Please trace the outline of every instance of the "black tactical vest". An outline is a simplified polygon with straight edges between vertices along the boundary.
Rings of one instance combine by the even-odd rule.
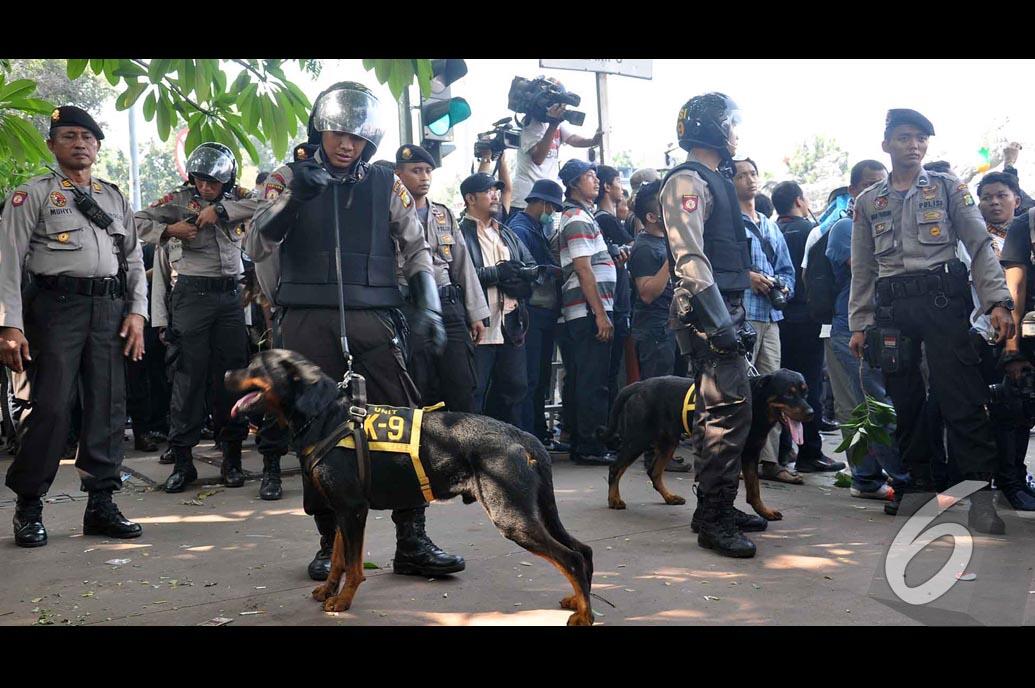
[[[396,272],[396,255],[389,227],[389,217],[393,178],[392,172],[372,165],[361,182],[341,185],[337,191],[341,229],[341,256],[344,305],[349,309],[399,307],[402,303]],[[292,307],[338,307],[338,285],[335,257],[334,189],[329,186],[321,195],[301,206],[295,227],[290,232],[280,248],[281,276],[276,299],[278,305]]]
[[[692,170],[698,173],[708,185],[713,197],[714,207],[704,226],[703,250],[710,263],[716,284],[722,293],[739,293],[751,287],[748,271],[751,265],[750,245],[734,187],[729,180],[696,161],[688,161],[670,170],[663,180],[662,187],[675,172],[682,170]],[[675,263],[669,246],[670,265],[674,267]]]

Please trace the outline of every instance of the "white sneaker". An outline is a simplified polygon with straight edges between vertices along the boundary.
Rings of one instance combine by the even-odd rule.
[[[885,484],[875,491],[865,492],[853,487],[850,488],[850,495],[856,498],[882,500],[889,501],[893,499],[894,495],[894,489],[889,485]]]

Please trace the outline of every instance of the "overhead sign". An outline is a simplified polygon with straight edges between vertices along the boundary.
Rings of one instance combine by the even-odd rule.
[[[648,59],[539,59],[540,67],[545,68],[615,74],[644,79],[652,80],[652,60]]]

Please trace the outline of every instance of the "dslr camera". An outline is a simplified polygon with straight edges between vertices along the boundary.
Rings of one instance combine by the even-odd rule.
[[[474,145],[474,154],[476,158],[480,158],[488,151],[491,155],[491,159],[496,160],[507,149],[517,149],[520,145],[521,130],[511,125],[511,117],[506,117],[494,123],[492,130],[477,134],[477,139]]]
[[[1018,381],[1014,381],[1008,376],[1004,376],[1003,381],[989,386],[990,402],[1002,404],[1019,413],[1031,427],[1035,422],[1035,370],[1027,369],[1021,375]]]
[[[514,77],[508,96],[508,109],[518,113],[525,113],[542,122],[560,121],[547,115],[547,110],[558,103],[577,107],[581,101],[580,97],[541,77],[531,81],[521,77]],[[559,117],[575,126],[582,126],[585,119],[585,113],[571,110],[567,110]]]
[[[772,307],[777,310],[783,310],[786,306],[788,302],[787,294],[788,286],[782,277],[775,275],[771,277],[772,283],[768,296]]]

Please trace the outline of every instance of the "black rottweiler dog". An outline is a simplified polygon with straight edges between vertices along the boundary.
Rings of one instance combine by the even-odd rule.
[[[608,506],[615,509],[625,509],[625,504],[620,496],[619,482],[626,469],[647,449],[653,445],[655,450],[655,460],[649,474],[652,484],[667,504],[685,504],[684,498],[669,492],[663,482],[664,471],[684,431],[684,401],[694,381],[684,377],[664,376],[634,383],[622,389],[616,398],[607,427],[601,427],[596,434],[611,448],[620,450],[609,471]],[[810,420],[814,411],[806,400],[807,386],[802,375],[787,369],[779,369],[773,373],[751,378],[752,404],[752,422],[742,457],[742,467],[748,502],[758,515],[769,521],[782,519],[782,514],[765,506],[760,495],[758,472],[758,460],[768,434],[776,422],[781,421],[788,426],[796,443],[801,443],[801,422]],[[692,431],[692,417],[686,423]]]
[[[502,535],[555,565],[572,584],[575,593],[561,601],[561,607],[576,612],[569,617],[568,625],[592,625],[593,617],[589,598],[593,568],[591,548],[573,538],[561,523],[554,497],[550,454],[535,437],[501,421],[475,414],[444,412],[425,413],[419,429],[419,456],[435,499],[446,499],[461,496],[466,504],[479,500]],[[413,465],[408,455],[376,452],[371,458],[369,502],[359,479],[356,450],[335,446],[316,465],[310,477],[335,511],[338,526],[328,580],[312,592],[326,612],[347,610],[363,577],[363,538],[368,509],[410,508],[425,502],[410,488],[400,485],[399,476],[407,472],[412,483]],[[235,404],[234,413],[270,412],[290,428],[293,448],[300,451],[328,437],[347,418],[350,401],[334,381],[301,355],[287,350],[272,350],[257,354],[246,369],[228,372],[225,381],[232,390],[247,393]]]

